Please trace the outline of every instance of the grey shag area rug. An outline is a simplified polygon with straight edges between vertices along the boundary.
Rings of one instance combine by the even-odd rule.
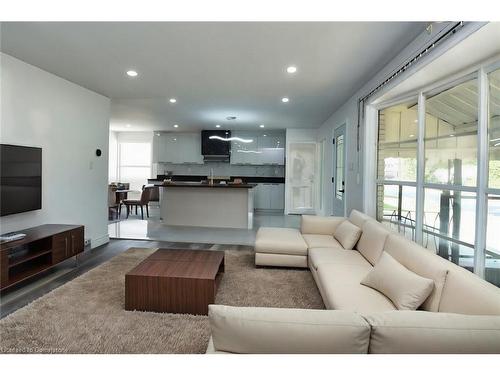
[[[130,311],[124,311],[124,274],[156,250],[152,249],[132,248],[118,256],[43,296],[25,307],[0,320],[0,352],[5,353],[204,353],[210,336],[210,329],[207,316]],[[323,309],[324,305],[311,274],[308,270],[265,268],[254,268],[254,252],[229,250],[225,252],[225,272],[216,297],[216,303],[235,306],[255,306]]]

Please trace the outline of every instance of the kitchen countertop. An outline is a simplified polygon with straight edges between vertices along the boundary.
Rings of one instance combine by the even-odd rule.
[[[239,178],[245,183],[285,183],[285,177],[267,176],[229,176],[231,180]],[[150,182],[157,181],[162,181],[165,179],[171,179],[175,182],[193,181],[200,181],[205,180],[209,177],[205,175],[157,175],[157,179],[149,179]]]
[[[166,188],[171,187],[192,187],[215,188],[237,188],[241,189],[244,188],[249,189],[253,188],[257,186],[256,184],[221,184],[215,183],[211,185],[207,183],[193,182],[171,182],[164,184],[154,184],[157,186]]]

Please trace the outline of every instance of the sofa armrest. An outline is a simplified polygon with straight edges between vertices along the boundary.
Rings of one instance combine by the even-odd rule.
[[[367,353],[369,344],[370,327],[364,319],[354,312],[326,310],[243,307],[235,307],[219,305],[209,305],[209,318],[212,334],[213,351],[220,352],[259,354],[269,353],[284,354],[319,353],[335,354],[340,353]]]
[[[347,219],[343,217],[318,216],[310,215],[302,215],[301,220],[301,234],[314,234],[329,235],[333,235],[337,226]]]

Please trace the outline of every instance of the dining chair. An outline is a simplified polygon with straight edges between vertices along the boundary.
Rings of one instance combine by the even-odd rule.
[[[125,204],[127,211],[127,219],[130,213],[131,207],[135,207],[136,215],[138,210],[138,207],[140,207],[141,213],[141,219],[144,220],[144,207],[145,205],[147,217],[149,218],[149,210],[148,206],[150,198],[151,192],[153,186],[145,185],[142,189],[140,199],[136,200],[129,199],[123,200],[123,204]]]
[[[116,212],[116,217],[119,218],[121,213],[121,204],[122,203],[117,200],[116,195],[117,186],[113,184],[109,184],[111,185],[108,185],[108,219],[111,218],[112,220],[115,215],[114,212]]]

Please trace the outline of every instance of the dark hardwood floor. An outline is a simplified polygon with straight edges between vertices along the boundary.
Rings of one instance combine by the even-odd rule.
[[[251,249],[247,246],[186,243],[140,240],[112,240],[106,244],[93,249],[87,249],[78,257],[78,262],[73,258],[67,260],[61,263],[57,266],[24,283],[15,286],[2,292],[0,296],[0,317],[2,318],[19,309],[54,289],[60,286],[132,247],[157,248],[166,248],[204,250]]]

